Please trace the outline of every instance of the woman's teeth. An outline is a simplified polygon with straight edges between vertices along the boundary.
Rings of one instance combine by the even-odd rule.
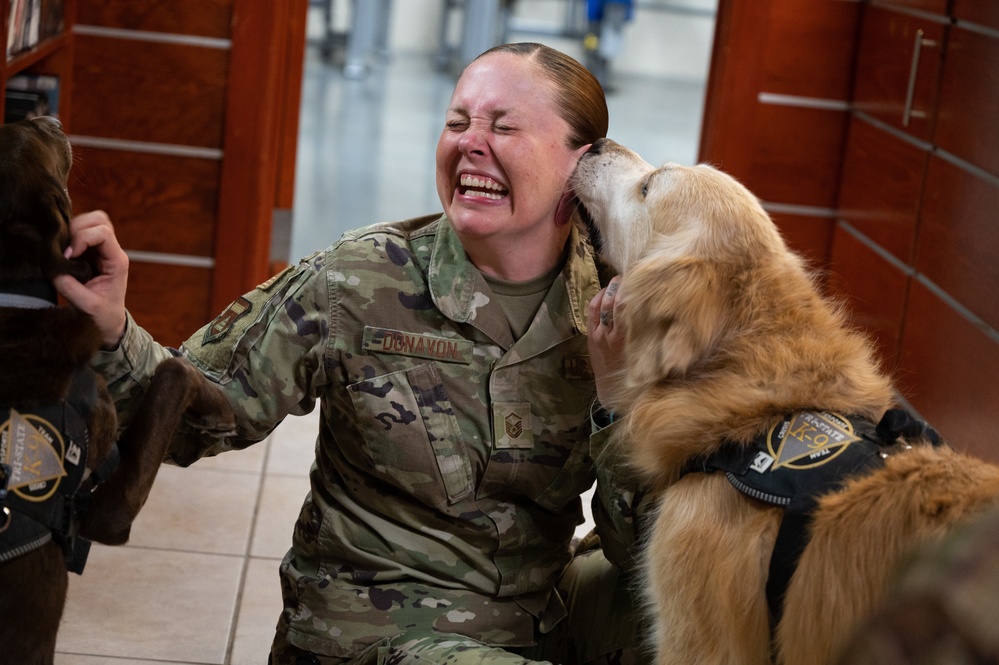
[[[460,179],[461,187],[466,188],[463,193],[468,196],[482,197],[495,200],[501,198],[506,194],[507,190],[493,180],[469,175],[462,175]]]

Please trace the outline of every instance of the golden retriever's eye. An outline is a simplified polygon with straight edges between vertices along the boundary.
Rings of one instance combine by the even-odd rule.
[[[644,183],[643,181],[640,192],[642,199],[646,198],[648,192],[649,184],[647,180]]]

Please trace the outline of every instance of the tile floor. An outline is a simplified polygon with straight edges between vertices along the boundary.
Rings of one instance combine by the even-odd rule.
[[[71,575],[69,596],[57,646],[57,665],[191,664],[222,665],[263,665],[281,605],[276,567],[290,544],[291,528],[308,488],[307,474],[313,455],[316,415],[288,419],[266,440],[251,449],[200,462],[188,469],[164,467],[126,546],[115,548],[94,545],[84,576]],[[290,258],[298,258],[325,246],[346,229],[376,221],[398,219],[439,209],[433,181],[433,149],[454,80],[434,69],[432,56],[396,56],[362,81],[349,81],[309,52],[303,94],[296,199],[290,243]],[[695,161],[704,82],[618,78],[609,100],[612,121],[610,135],[637,150],[651,162]]]

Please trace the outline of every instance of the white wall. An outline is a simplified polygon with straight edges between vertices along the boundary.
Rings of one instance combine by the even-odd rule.
[[[681,13],[652,9],[651,5],[683,6],[710,12],[715,11],[717,0],[638,0],[634,20],[625,26],[621,53],[612,61],[613,71],[622,74],[632,74],[700,81],[706,79],[715,23],[712,17],[686,15]],[[439,47],[439,24],[444,0],[393,0],[389,45],[392,52],[399,54],[417,52],[436,53]],[[518,20],[556,29],[562,25],[568,0],[515,0],[514,17]],[[552,44],[581,59],[583,55],[582,45],[576,42],[534,35],[522,35],[514,33],[511,39],[528,39]],[[348,3],[340,1],[335,4],[342,7]]]

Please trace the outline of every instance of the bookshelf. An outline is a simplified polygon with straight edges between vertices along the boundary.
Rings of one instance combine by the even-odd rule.
[[[131,262],[127,305],[137,320],[164,344],[177,345],[240,294],[269,278],[271,225],[275,210],[291,208],[308,0],[262,3],[257,0],[175,0],[140,4],[131,0],[63,0],[63,28],[28,50],[9,56],[0,67],[0,96],[11,77],[21,73],[59,76],[59,115],[71,139],[76,159],[69,188],[76,213],[99,208],[108,212]],[[7,39],[11,0],[0,0],[3,39]]]

